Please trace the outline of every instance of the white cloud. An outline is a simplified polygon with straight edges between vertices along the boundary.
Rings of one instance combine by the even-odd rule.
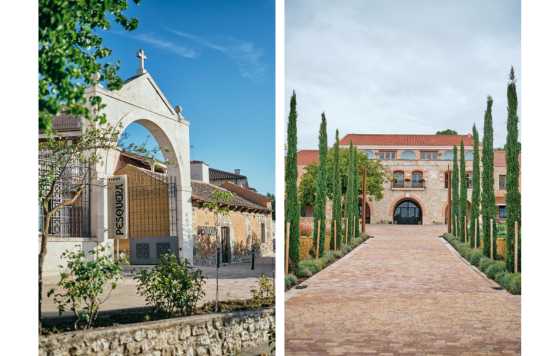
[[[233,38],[229,38],[223,43],[218,43],[208,40],[203,37],[189,33],[172,29],[166,29],[176,35],[193,41],[203,46],[221,53],[234,61],[243,77],[253,80],[257,80],[261,78],[265,70],[265,66],[262,60],[264,54],[262,50],[254,45],[254,43]]]
[[[149,33],[134,33],[116,32],[112,32],[122,36],[129,37],[142,42],[150,44],[158,48],[171,52],[184,58],[192,59],[197,57],[198,53],[194,49],[180,45],[176,43],[172,42]]]
[[[297,92],[299,121],[298,132],[300,147],[316,148],[321,112],[326,111],[330,143],[334,137],[334,129],[339,128],[342,134],[351,133],[434,133],[438,130],[451,128],[463,133],[470,132],[474,122],[481,132],[487,94],[494,97],[493,115],[496,145],[504,145],[506,130],[506,87],[510,65],[514,66],[518,76],[518,91],[520,91],[520,3],[510,0],[455,2],[431,1],[302,1],[286,0],[286,109],[293,89]]]

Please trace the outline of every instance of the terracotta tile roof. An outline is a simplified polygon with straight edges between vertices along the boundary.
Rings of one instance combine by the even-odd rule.
[[[315,163],[319,161],[319,150],[313,150],[305,149],[297,152],[297,166],[302,165],[306,166]]]
[[[268,207],[268,203],[271,202],[271,199],[263,195],[251,190],[238,185],[234,184],[230,182],[225,182],[222,187],[238,195],[245,199],[250,201],[263,207],[266,208]]]
[[[383,145],[406,146],[447,146],[460,145],[461,139],[463,139],[466,146],[473,146],[473,140],[471,135],[437,135],[433,134],[429,135],[401,134],[346,134],[339,143],[342,145],[349,145],[351,140],[354,145]]]
[[[192,198],[193,202],[206,202],[210,201],[212,194],[214,190],[218,190],[229,191],[221,187],[211,184],[206,183],[199,181],[193,180],[191,181],[192,193]],[[239,195],[232,191],[233,195],[233,199],[229,206],[236,208],[246,208],[256,210],[262,212],[270,212],[270,210],[262,206],[245,199]]]

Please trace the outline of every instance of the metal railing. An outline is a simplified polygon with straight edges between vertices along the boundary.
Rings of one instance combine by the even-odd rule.
[[[393,181],[392,184],[392,189],[425,189],[425,182],[426,181],[423,180],[419,181]]]

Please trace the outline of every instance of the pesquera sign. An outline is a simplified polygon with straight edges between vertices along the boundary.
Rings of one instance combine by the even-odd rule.
[[[109,238],[118,239],[128,239],[128,207],[127,184],[127,176],[114,176],[108,178],[108,203],[109,217]]]

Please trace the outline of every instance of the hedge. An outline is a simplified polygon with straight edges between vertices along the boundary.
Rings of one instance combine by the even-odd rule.
[[[455,236],[446,233],[442,237],[446,239],[459,253],[466,260],[482,272],[489,278],[494,280],[505,289],[512,294],[519,295],[521,294],[521,273],[511,273],[507,272],[505,261],[493,260],[484,256],[483,255],[481,250],[472,248],[469,245],[462,242]]]
[[[352,240],[347,244],[342,246],[341,250],[333,251],[327,251],[321,258],[315,259],[308,259],[300,261],[295,275],[291,274],[285,277],[285,288],[286,290],[297,284],[297,278],[308,278],[317,273],[335,261],[348,253],[360,244],[369,238],[369,236],[364,234],[361,236]]]

